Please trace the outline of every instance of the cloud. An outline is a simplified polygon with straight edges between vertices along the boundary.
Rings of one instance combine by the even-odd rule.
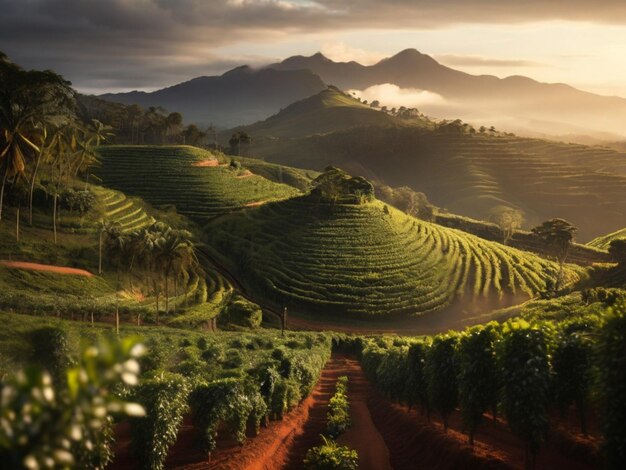
[[[504,59],[486,57],[474,55],[440,54],[438,54],[433,57],[442,64],[451,66],[470,67],[540,67],[546,65],[539,62],[528,60]]]
[[[248,43],[253,47],[265,42],[292,41],[303,35],[332,34],[337,31],[434,29],[463,24],[511,24],[553,20],[563,20],[620,24],[626,24],[626,3],[622,0],[570,0],[564,8],[563,2],[539,0],[512,1],[492,0],[439,0],[105,0],[0,0],[0,46],[18,63],[34,68],[52,68],[64,74],[80,88],[93,87],[94,83],[104,83],[109,87],[117,88],[162,86],[216,69],[215,64],[237,63],[238,58],[217,56],[216,49]],[[369,63],[371,54],[332,43],[324,48],[336,58],[348,58],[350,51]]]
[[[439,106],[443,106],[448,104],[447,100],[439,94],[425,90],[421,90],[412,88],[401,88],[393,84],[386,83],[372,86],[362,90],[349,90],[349,93],[369,101],[378,100],[381,104],[390,108],[403,106],[408,107]]]

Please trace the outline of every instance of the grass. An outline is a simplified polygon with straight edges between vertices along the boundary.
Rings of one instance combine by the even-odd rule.
[[[309,197],[299,197],[220,218],[206,227],[207,236],[217,256],[221,256],[251,291],[262,298],[306,312],[339,316],[370,317],[409,316],[447,309],[459,301],[467,303],[489,301],[508,303],[529,298],[545,288],[545,280],[556,272],[556,265],[535,255],[506,247],[459,231],[420,221],[377,201],[362,205],[337,205],[333,208],[314,202]],[[585,274],[583,269],[571,266],[566,269],[568,281],[575,281]]]
[[[100,148],[101,165],[96,172],[105,184],[128,194],[138,196],[155,206],[174,205],[179,213],[199,223],[203,223],[216,216],[243,208],[248,204],[284,199],[298,194],[298,190],[289,185],[276,183],[258,175],[246,176],[245,170],[234,170],[227,166],[205,167],[193,166],[194,163],[217,158],[210,152],[190,146],[106,146]],[[220,163],[225,164],[229,161],[219,156]]]

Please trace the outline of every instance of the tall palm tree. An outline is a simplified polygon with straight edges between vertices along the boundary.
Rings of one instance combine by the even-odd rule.
[[[112,224],[105,233],[107,250],[109,252],[110,260],[113,259],[116,267],[116,307],[115,311],[116,325],[116,332],[119,337],[119,325],[120,321],[119,316],[119,293],[121,289],[120,274],[121,276],[122,262],[125,259],[127,238],[120,228],[119,224]]]
[[[165,307],[166,315],[169,311],[169,280],[175,266],[182,266],[182,261],[189,258],[192,251],[190,244],[176,231],[169,229],[158,238],[156,242],[157,251],[156,258],[164,270],[165,284]]]

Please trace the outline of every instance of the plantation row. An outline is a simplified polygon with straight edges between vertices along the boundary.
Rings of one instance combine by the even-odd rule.
[[[104,205],[104,220],[119,224],[122,231],[126,233],[141,229],[155,222],[155,219],[149,216],[142,207],[135,202],[127,198],[123,193],[103,188],[96,188],[96,193]]]
[[[613,240],[626,239],[626,228],[614,232],[603,236],[601,236],[596,238],[587,244],[587,245],[600,249],[607,250]]]
[[[32,361],[46,369],[47,373],[31,367],[29,374],[9,374],[0,361],[0,388],[7,399],[0,402],[0,418],[4,419],[0,432],[0,458],[3,463],[14,462],[13,468],[21,468],[27,459],[63,458],[56,465],[74,468],[103,468],[115,458],[113,415],[118,417],[117,422],[127,421],[121,414],[131,414],[132,460],[137,467],[153,470],[162,469],[169,451],[177,439],[184,416],[190,415],[200,437],[200,444],[208,457],[214,449],[219,435],[231,436],[242,444],[246,439],[246,428],[258,430],[270,420],[279,420],[310,393],[331,353],[331,337],[323,334],[287,333],[284,337],[275,332],[202,334],[174,329],[122,327],[122,342],[106,340],[111,330],[102,327],[89,328],[75,322],[61,322],[44,319],[25,322],[22,315],[3,315],[5,324],[14,334],[1,354],[15,362],[14,373],[19,371],[18,365]],[[105,397],[98,402],[75,400],[68,390],[74,390],[77,371],[83,363],[90,367],[89,359],[104,360],[108,349],[126,345],[139,331],[145,336],[145,353],[138,362],[121,357],[119,363],[87,370],[84,376],[86,392]],[[71,424],[66,421],[92,416],[94,405],[107,406],[105,415],[98,415],[98,428],[87,431],[90,421]],[[75,360],[86,337],[90,342],[99,340],[101,347],[87,349],[84,362]],[[33,421],[14,420],[11,415],[28,413]],[[54,400],[40,399],[53,393]],[[52,453],[59,446],[63,448],[63,453]],[[79,428],[89,443],[79,437]],[[125,384],[117,383],[120,373]],[[43,395],[39,387],[49,388]]]
[[[622,305],[602,316],[589,316],[555,324],[547,321],[528,323],[523,320],[511,320],[503,324],[492,323],[469,329],[462,333],[451,332],[424,339],[381,338],[366,340],[361,344],[363,368],[368,376],[388,397],[411,406],[421,407],[426,413],[437,412],[447,429],[449,416],[458,408],[472,444],[486,413],[503,414],[511,430],[526,443],[527,455],[535,455],[544,441],[550,425],[548,413],[555,409],[564,412],[574,406],[579,417],[582,433],[587,433],[587,417],[593,409],[600,417],[604,436],[603,449],[607,468],[620,468],[626,460],[626,407],[623,400],[626,384],[624,364],[626,360],[626,306]]]
[[[132,421],[133,446],[144,468],[152,470],[162,469],[169,449],[175,443],[184,415],[190,411],[194,424],[200,432],[202,447],[209,457],[216,446],[216,440],[219,433],[229,433],[242,445],[246,439],[246,430],[249,424],[258,433],[261,426],[267,424],[267,420],[279,420],[311,392],[324,365],[330,356],[330,338],[301,334],[279,342],[278,338],[268,339],[257,336],[247,341],[233,340],[229,344],[239,348],[223,351],[217,343],[200,339],[196,344],[183,348],[183,357],[188,356],[175,368],[179,373],[163,374],[143,382],[132,392],[132,399],[145,407],[148,416]],[[208,368],[208,363],[218,361],[222,363],[224,378],[211,378],[190,364],[197,361],[202,363],[204,368]],[[199,351],[200,361],[192,359]]]
[[[205,160],[216,160],[210,152],[193,147],[178,146],[174,147],[140,146],[104,146],[99,149],[102,163],[97,172],[105,184],[129,194],[141,197],[153,205],[175,205],[178,212],[198,222],[204,222],[215,216],[245,207],[248,204],[287,198],[299,193],[296,189],[285,184],[275,183],[261,176],[247,173],[243,169],[229,167],[228,160],[219,163],[223,166],[193,166],[199,162]]]
[[[219,219],[208,228],[207,235],[213,247],[226,258],[250,288],[278,303],[320,312],[339,312],[363,315],[414,315],[450,307],[458,299],[477,301],[484,299],[501,300],[505,305],[512,295],[532,296],[545,289],[546,280],[557,272],[555,264],[534,255],[493,243],[454,229],[449,229],[410,217],[379,202],[362,205],[324,205],[304,197],[266,205],[256,210]],[[569,267],[566,276],[568,282],[576,281],[583,271],[576,267]]]

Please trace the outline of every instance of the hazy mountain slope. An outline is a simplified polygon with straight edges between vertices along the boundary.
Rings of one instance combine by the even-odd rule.
[[[318,53],[310,57],[295,56],[268,67],[280,70],[308,69],[317,74],[327,83],[346,89],[364,89],[377,84],[391,83],[403,88],[427,90],[441,95],[446,102],[417,104],[421,110],[439,117],[487,120],[496,125],[515,119],[528,123],[536,120],[543,121],[545,126],[550,126],[551,121],[561,134],[565,126],[577,130],[581,126],[589,131],[626,133],[626,127],[622,124],[626,119],[626,99],[598,95],[582,91],[567,85],[542,83],[527,77],[513,76],[503,78],[487,75],[473,75],[441,65],[431,57],[412,49],[408,49],[370,66],[364,66],[355,62],[337,63]],[[554,133],[542,126],[533,130]]]
[[[445,132],[426,121],[405,121],[377,111],[381,122],[373,125],[369,112],[362,123],[352,121],[348,127],[341,121],[335,125],[344,130],[320,134],[319,122],[332,122],[332,109],[305,105],[321,101],[321,97],[337,91],[327,90],[317,97],[313,97],[253,126],[242,127],[254,138],[250,153],[276,162],[306,168],[321,169],[330,164],[339,166],[353,173],[381,180],[392,186],[408,186],[425,193],[434,204],[460,214],[486,219],[495,206],[505,205],[521,209],[525,214],[526,228],[552,217],[565,217],[579,227],[579,239],[584,241],[626,226],[626,155],[609,149],[567,144],[500,134],[459,132]]]
[[[331,86],[322,92],[294,103],[267,119],[241,128],[250,134],[286,138],[320,134],[337,131],[359,126],[372,125],[382,126],[393,125],[400,125],[402,121],[372,108],[345,94]],[[224,132],[225,141],[235,129]]]
[[[101,95],[105,99],[126,104],[138,104],[144,107],[153,106],[160,106],[168,110],[181,112],[186,122],[205,124],[213,123],[222,127],[251,123],[263,119],[295,101],[308,97],[326,88],[320,78],[308,70],[282,71],[269,69],[255,70],[248,67],[239,67],[219,76],[201,77],[150,93],[133,91],[135,92]]]

